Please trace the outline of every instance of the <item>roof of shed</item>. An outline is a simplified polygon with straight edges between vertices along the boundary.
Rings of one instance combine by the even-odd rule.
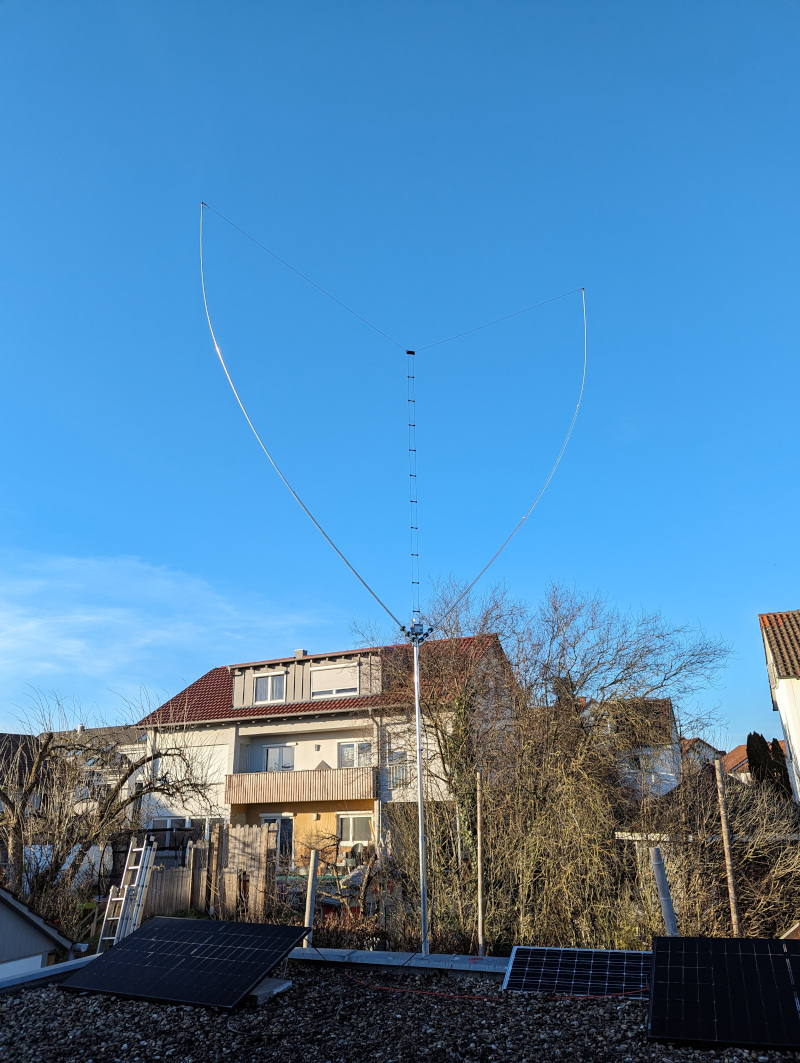
[[[7,890],[0,886],[0,902],[15,912],[38,930],[46,935],[55,943],[68,950],[74,943],[71,939],[62,934],[55,926],[31,909]]]

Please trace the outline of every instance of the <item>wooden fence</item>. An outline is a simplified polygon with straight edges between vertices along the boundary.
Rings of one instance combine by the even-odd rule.
[[[144,912],[145,918],[156,915],[173,915],[191,910],[210,911],[227,919],[246,914],[258,918],[263,907],[275,894],[277,866],[277,844],[276,823],[259,826],[215,826],[209,840],[189,844],[185,867],[159,867],[157,855],[150,877]]]

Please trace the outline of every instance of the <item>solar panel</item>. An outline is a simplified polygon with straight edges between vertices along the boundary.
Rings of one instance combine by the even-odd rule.
[[[698,1044],[712,1043],[769,1048],[800,1048],[800,940],[766,939],[655,938],[652,983],[648,1017],[648,1037],[653,1040]]]
[[[156,917],[62,983],[62,988],[77,991],[90,991],[153,1001],[233,1008],[308,934],[308,928],[265,924]]]
[[[514,946],[503,984],[503,989],[581,996],[628,994],[647,991],[652,957],[651,952]]]

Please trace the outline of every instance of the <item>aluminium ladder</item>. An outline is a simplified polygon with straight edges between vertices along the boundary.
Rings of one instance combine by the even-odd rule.
[[[142,914],[157,844],[153,836],[145,836],[141,846],[137,846],[137,838],[132,836],[130,843],[120,888],[111,886],[97,949],[98,953],[105,952],[138,928]]]

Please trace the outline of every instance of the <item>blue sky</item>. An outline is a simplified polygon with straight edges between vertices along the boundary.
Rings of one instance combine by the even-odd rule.
[[[775,731],[756,613],[798,607],[796,448],[800,4],[792,0],[678,2],[366,3],[45,2],[0,2],[3,355],[0,492],[0,705],[6,727],[34,689],[53,691],[111,714],[121,695],[172,693],[217,663],[349,645],[351,620],[379,619],[375,606],[297,509],[248,434],[214,356],[203,313],[198,268],[198,205],[205,200],[401,343],[416,348],[582,285],[588,294],[589,370],[584,405],[565,460],[533,519],[499,561],[492,576],[533,601],[551,578],[612,596],[623,609],[655,609],[729,640],[736,654],[720,688],[702,696],[730,716],[729,745],[751,730]],[[206,215],[205,246],[209,301],[217,334],[254,420],[300,495],[391,607],[404,618],[409,608],[405,358],[399,350],[290,273],[214,216]],[[578,295],[417,356],[421,544],[423,575],[472,578],[527,508],[552,464],[576,399],[583,343]]]

